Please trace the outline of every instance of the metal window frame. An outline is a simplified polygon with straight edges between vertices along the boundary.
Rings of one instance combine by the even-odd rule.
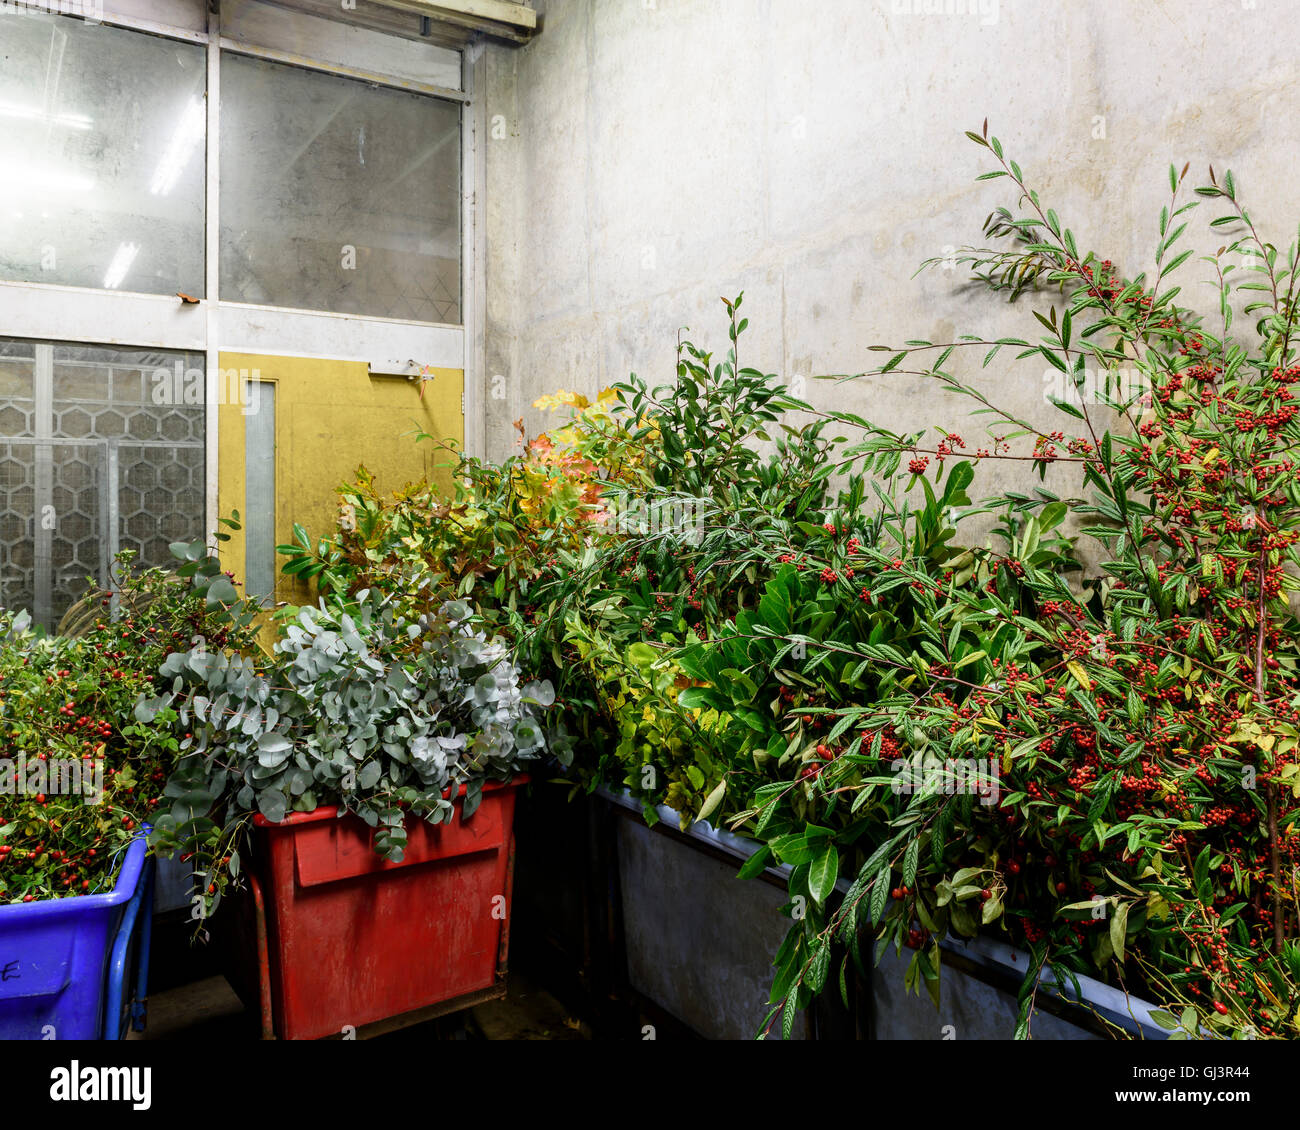
[[[220,50],[227,52],[355,79],[373,85],[422,94],[461,104],[470,100],[462,91],[442,86],[409,80],[375,71],[351,67],[336,62],[319,59],[274,47],[262,46],[219,34],[217,38]]]
[[[205,47],[207,68],[205,162],[205,295],[198,308],[168,296],[0,280],[0,335],[204,352],[208,371],[206,431],[206,529],[217,525],[217,454],[219,447],[220,354],[224,351],[365,361],[375,371],[403,371],[409,361],[464,371],[465,450],[481,456],[485,449],[485,418],[482,390],[485,361],[485,245],[482,202],[485,176],[479,153],[486,134],[482,92],[487,72],[482,44],[470,43],[461,49],[461,90],[355,68],[311,54],[310,27],[303,54],[223,36],[218,5],[208,6],[206,32],[153,19],[105,10],[97,23]],[[453,325],[222,301],[219,296],[220,210],[220,89],[222,52],[256,57],[450,101],[461,107],[461,324]]]

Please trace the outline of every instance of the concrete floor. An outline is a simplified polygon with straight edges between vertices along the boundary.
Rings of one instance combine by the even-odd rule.
[[[458,1013],[384,1035],[380,1039],[539,1040],[583,1040],[591,1038],[587,1023],[570,1015],[552,995],[512,973],[507,996]],[[148,1026],[143,1033],[130,1032],[128,1039],[145,1041],[183,1039],[193,1042],[259,1039],[259,1018],[242,1003],[223,976],[211,976],[198,981],[166,989],[149,997]]]

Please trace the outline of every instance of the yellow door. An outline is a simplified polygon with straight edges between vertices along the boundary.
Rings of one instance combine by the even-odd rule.
[[[305,603],[313,599],[305,583],[278,573],[284,558],[267,562],[268,546],[291,542],[294,522],[302,525],[314,540],[333,535],[340,512],[336,487],[353,479],[358,466],[365,465],[386,493],[428,477],[451,488],[447,454],[429,441],[416,442],[418,430],[463,444],[463,370],[432,369],[433,379],[421,382],[390,376],[371,376],[365,363],[222,352],[218,440],[218,509],[222,517],[239,510],[245,527],[220,548],[223,564],[241,583],[247,578],[271,579],[275,602]]]

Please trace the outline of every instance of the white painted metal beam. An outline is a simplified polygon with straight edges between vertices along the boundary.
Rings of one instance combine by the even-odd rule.
[[[247,352],[365,362],[382,372],[404,371],[409,360],[421,365],[460,369],[464,366],[464,331],[462,327],[222,302],[219,311],[220,348],[224,352]]]
[[[0,336],[59,341],[70,341],[203,351],[207,337],[204,313],[199,305],[186,304],[175,297],[42,284],[0,281]]]

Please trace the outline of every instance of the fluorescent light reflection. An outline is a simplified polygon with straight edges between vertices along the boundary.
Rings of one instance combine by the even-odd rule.
[[[49,122],[54,125],[70,129],[87,130],[93,127],[93,120],[86,115],[69,113],[49,114],[42,109],[5,102],[0,102],[0,116],[24,120]]]
[[[74,192],[89,192],[95,187],[95,181],[91,178],[56,169],[24,167],[17,155],[0,151],[0,167],[6,167],[13,170],[6,173],[5,187],[17,195],[35,190]]]
[[[121,243],[117,249],[105,275],[103,285],[104,289],[115,289],[119,287],[133,263],[139,251],[138,245],[131,243]]]
[[[206,116],[202,99],[191,97],[171,138],[151,182],[150,192],[154,195],[167,195],[172,191],[193,154],[195,149],[204,137]]]

